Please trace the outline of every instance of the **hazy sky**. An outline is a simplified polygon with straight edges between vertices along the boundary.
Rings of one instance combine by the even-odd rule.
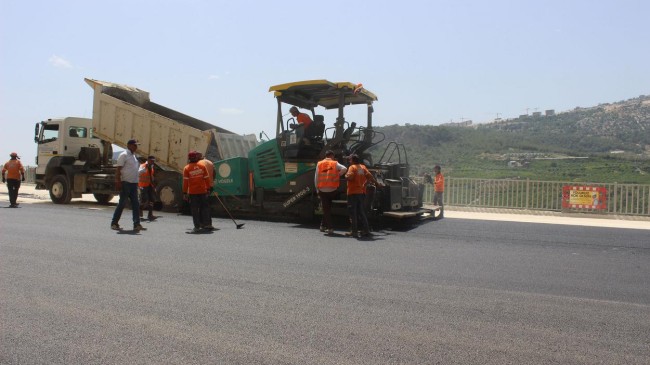
[[[360,83],[378,95],[374,117],[375,125],[402,124],[436,124],[470,119],[477,122],[506,118],[548,109],[563,110],[626,99],[650,93],[650,28],[647,23],[650,0],[554,1],[501,0],[479,1],[377,1],[116,0],[108,1],[80,0],[0,0],[0,159],[8,159],[11,151],[19,152],[24,163],[33,165],[36,147],[33,141],[34,124],[43,119],[67,116],[92,117],[92,89],[83,81],[84,77],[126,84],[148,91],[152,101],[238,133],[274,133],[276,103],[268,89],[271,85],[301,80],[322,79]]]

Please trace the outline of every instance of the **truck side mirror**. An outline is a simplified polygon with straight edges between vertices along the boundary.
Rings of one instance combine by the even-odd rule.
[[[37,122],[35,125],[35,135],[34,140],[37,144],[39,137],[38,139],[39,135],[39,125]]]

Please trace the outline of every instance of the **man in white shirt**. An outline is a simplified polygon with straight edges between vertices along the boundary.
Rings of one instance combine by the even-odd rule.
[[[116,230],[120,230],[119,221],[127,199],[131,200],[131,204],[133,215],[133,219],[134,231],[145,230],[140,223],[138,194],[139,168],[140,164],[135,154],[138,145],[137,141],[132,139],[127,142],[127,150],[120,154],[117,161],[117,169],[115,177],[115,183],[116,189],[120,192],[119,197],[119,201],[114,213],[111,223],[111,229]]]

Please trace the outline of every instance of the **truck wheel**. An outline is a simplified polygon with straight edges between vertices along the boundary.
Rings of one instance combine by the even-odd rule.
[[[68,204],[71,200],[72,195],[71,194],[70,184],[68,178],[64,175],[61,174],[54,177],[54,178],[50,187],[50,197],[53,202],[57,204]]]
[[[99,204],[105,205],[109,203],[114,197],[114,195],[112,194],[106,194],[94,193],[93,195],[96,200]]]
[[[167,212],[174,211],[178,211],[182,204],[182,192],[179,183],[176,179],[166,179],[157,185],[158,195],[160,202],[162,206],[162,210]]]

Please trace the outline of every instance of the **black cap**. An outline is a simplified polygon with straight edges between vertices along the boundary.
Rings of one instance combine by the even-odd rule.
[[[138,140],[133,139],[129,139],[131,140],[128,140],[127,145],[132,145],[130,144],[138,145],[140,144],[136,141]]]

